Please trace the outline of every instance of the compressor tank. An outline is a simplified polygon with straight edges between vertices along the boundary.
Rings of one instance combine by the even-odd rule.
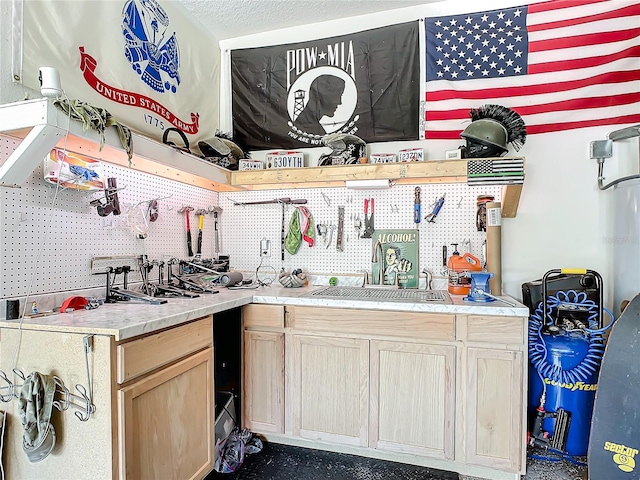
[[[547,378],[551,375],[543,375],[546,386],[546,397],[544,408],[547,412],[555,412],[560,408],[572,413],[565,451],[569,454],[575,456],[586,456],[587,454],[592,415],[598,377],[598,370],[574,382],[560,382]],[[568,332],[563,331],[555,336],[547,333],[542,334],[546,346],[547,354],[546,360],[551,365],[560,367],[565,372],[570,370],[581,364],[587,355],[590,344],[589,338],[584,334],[577,332]],[[530,363],[529,378],[529,403],[531,419],[535,414],[535,410],[539,404],[542,391],[542,381],[535,367]],[[555,420],[550,418],[543,421],[543,429],[553,435]]]

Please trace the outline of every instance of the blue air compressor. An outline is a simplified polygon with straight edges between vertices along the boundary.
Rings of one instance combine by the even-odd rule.
[[[587,456],[592,413],[597,386],[599,369],[605,348],[605,332],[613,324],[613,314],[603,307],[602,278],[596,271],[584,269],[558,269],[547,271],[542,280],[542,300],[529,318],[528,343],[530,363],[529,388],[530,424],[529,445],[541,447],[572,456]],[[598,300],[589,299],[586,292],[573,290],[558,291],[553,295],[548,294],[547,284],[550,277],[556,274],[589,276],[595,284]],[[604,327],[603,313],[610,315],[610,322]]]

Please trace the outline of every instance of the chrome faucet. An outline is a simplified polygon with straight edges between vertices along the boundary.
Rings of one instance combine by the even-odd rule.
[[[383,267],[384,263],[383,258],[384,260],[384,254],[382,250],[382,243],[378,239],[373,248],[372,263],[378,263],[378,280],[377,285],[384,285],[384,272],[383,274],[384,269]],[[378,251],[381,252],[378,257]]]

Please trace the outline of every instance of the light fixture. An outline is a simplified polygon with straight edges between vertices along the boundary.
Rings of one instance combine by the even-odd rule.
[[[392,184],[391,180],[387,179],[373,179],[371,180],[346,180],[345,185],[347,189],[360,190],[371,190],[386,189],[390,188]]]

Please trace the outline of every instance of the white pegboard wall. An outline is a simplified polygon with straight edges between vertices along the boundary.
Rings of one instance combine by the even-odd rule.
[[[423,184],[419,185],[397,185],[387,190],[357,191],[343,188],[307,189],[221,193],[218,198],[222,209],[222,237],[224,241],[224,251],[231,256],[231,265],[236,269],[254,271],[260,263],[260,240],[265,238],[271,241],[271,257],[264,258],[263,265],[273,266],[278,272],[281,268],[289,271],[296,268],[315,273],[333,274],[356,273],[371,269],[372,240],[358,237],[353,222],[357,215],[364,224],[364,198],[375,198],[375,229],[416,229],[413,219],[415,186],[421,187],[421,222],[417,225],[420,241],[420,272],[425,267],[438,277],[442,269],[442,247],[447,244],[450,254],[454,251],[450,244],[457,243],[460,254],[468,252],[480,258],[485,233],[476,231],[477,196],[492,195],[500,202],[501,186],[470,187],[465,184]],[[281,231],[282,205],[234,205],[234,203],[288,198],[295,199],[308,199],[307,207],[317,223],[338,225],[338,206],[345,206],[344,237],[344,252],[336,251],[336,230],[330,247],[326,248],[316,234],[316,244],[310,248],[304,241],[295,256],[285,252],[285,261],[281,261]],[[444,193],[445,202],[434,223],[427,223],[424,218]],[[288,230],[294,206],[288,205],[285,216],[285,235]]]
[[[217,193],[105,163],[105,176],[114,176],[120,189],[118,193],[123,215],[100,217],[90,201],[103,196],[100,192],[89,193],[72,190],[59,190],[53,212],[50,207],[57,188],[43,181],[42,166],[38,167],[20,189],[0,188],[0,220],[3,226],[0,250],[0,298],[26,296],[33,276],[31,295],[105,286],[104,275],[90,275],[91,257],[146,254],[149,259],[187,258],[185,214],[178,212],[184,206],[209,209],[218,204],[223,208],[219,218],[221,246],[220,253],[230,255],[232,268],[254,272],[260,261],[260,239],[267,238],[271,243],[271,256],[263,259],[263,266],[272,266],[275,270],[301,268],[308,272],[333,274],[356,273],[371,269],[371,240],[357,237],[353,219],[358,216],[364,222],[363,205],[365,198],[375,198],[375,225],[377,229],[400,228],[417,228],[413,221],[414,185],[397,185],[388,190],[358,191],[339,188]],[[468,251],[479,257],[485,233],[476,231],[475,221],[477,196],[483,194],[493,195],[499,202],[501,187],[470,187],[465,184],[421,184],[422,220],[418,227],[420,235],[420,271],[425,267],[438,276],[442,268],[442,246],[458,242],[460,253]],[[344,252],[336,251],[334,232],[332,244],[326,249],[316,234],[316,244],[311,249],[304,241],[296,255],[285,254],[285,261],[281,261],[281,229],[282,209],[280,205],[235,206],[234,202],[271,200],[284,197],[305,198],[316,223],[337,224],[339,206],[345,206]],[[139,240],[126,224],[127,207],[159,197],[159,219],[149,225],[147,239]],[[207,258],[214,256],[213,214],[206,214],[204,223],[202,257]],[[0,165],[4,162],[18,145],[18,141],[0,136]],[[427,223],[424,219],[443,192],[447,197],[435,223]],[[193,211],[190,216],[194,252],[198,233],[198,218]],[[288,230],[293,206],[286,206],[285,235]],[[39,257],[40,247],[49,224],[49,232]],[[157,273],[155,269],[150,273],[151,280],[156,281]],[[131,282],[140,278],[136,275],[130,275]],[[469,246],[461,245],[468,239]]]
[[[147,255],[148,259],[187,258],[185,214],[178,212],[184,206],[209,209],[217,203],[217,193],[121,167],[104,163],[104,176],[117,178],[118,193],[122,214],[100,217],[95,206],[90,205],[91,200],[105,197],[102,192],[86,192],[69,189],[59,189],[55,204],[51,209],[57,187],[44,181],[42,165],[37,168],[21,188],[0,188],[0,220],[2,224],[2,243],[0,247],[0,298],[26,296],[33,277],[32,294],[37,294],[105,286],[105,275],[90,275],[90,259],[95,256]],[[158,220],[150,223],[145,239],[139,240],[127,224],[127,213],[132,206],[158,198]],[[204,222],[202,256],[207,259],[214,255],[213,216],[207,213]],[[0,164],[4,163],[19,143],[18,140],[0,136]],[[198,234],[198,218],[193,210],[190,215],[194,253]],[[158,279],[155,268],[150,274],[152,280]],[[129,280],[134,282],[141,277],[131,274]]]

